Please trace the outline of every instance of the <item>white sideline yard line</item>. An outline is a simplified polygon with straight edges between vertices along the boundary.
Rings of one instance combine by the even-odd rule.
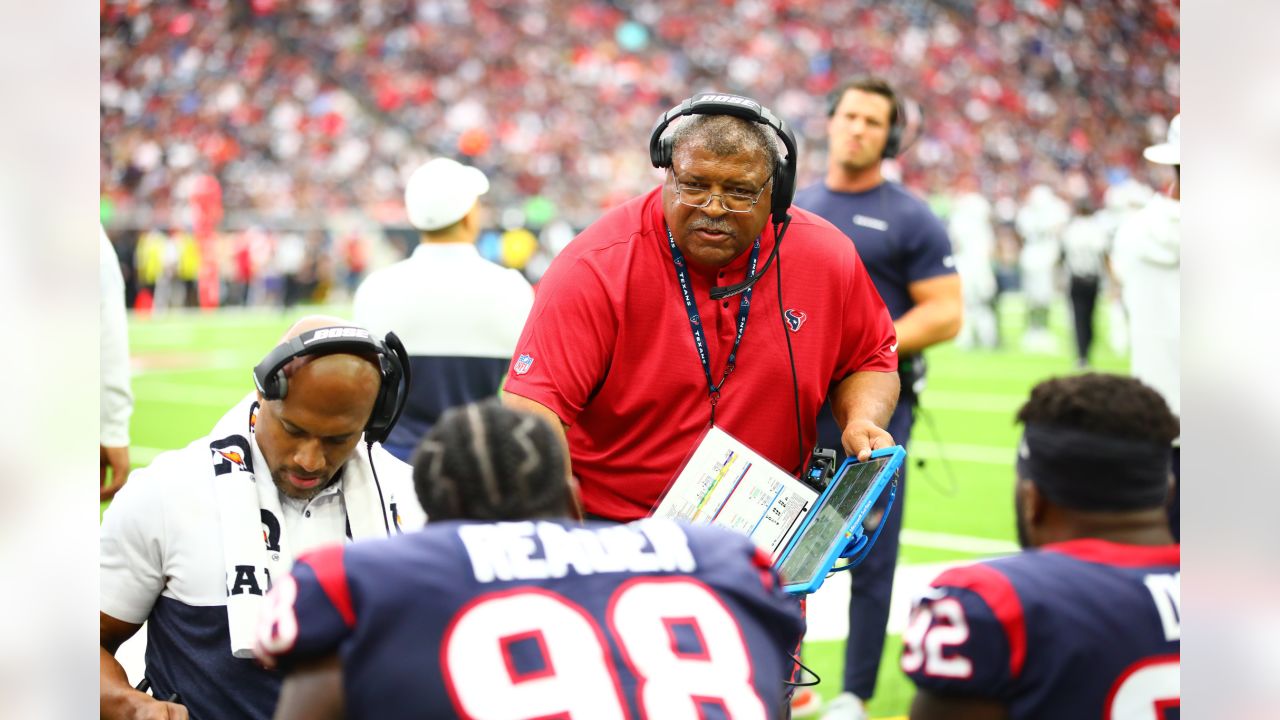
[[[230,391],[224,386],[200,385],[161,381],[147,381],[133,384],[135,404],[150,403],[180,403],[184,405],[196,405],[210,407],[218,407],[225,411],[235,404],[253,389],[251,382],[246,382],[243,392]]]
[[[1021,548],[1015,543],[1010,541],[934,532],[904,528],[900,535],[900,543],[916,547],[945,550],[976,555],[985,555],[1008,554],[1016,552]]]

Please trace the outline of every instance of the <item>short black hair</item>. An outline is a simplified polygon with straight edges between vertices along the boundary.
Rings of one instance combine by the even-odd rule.
[[[696,146],[702,147],[718,157],[726,157],[749,152],[762,152],[766,159],[769,178],[773,178],[781,162],[776,136],[771,128],[753,121],[730,115],[710,115],[698,114],[682,120],[671,134],[673,158],[680,147],[690,142]]]
[[[494,398],[448,409],[419,443],[413,459],[413,480],[420,504],[431,520],[471,519],[492,521],[566,517],[570,506],[567,464],[561,441],[545,420],[533,414],[509,408]]]
[[[898,123],[899,105],[897,94],[892,85],[886,79],[876,76],[858,76],[844,82],[828,95],[828,117],[833,116],[845,94],[851,90],[857,90],[882,96],[889,100],[891,109],[889,120],[890,128]]]
[[[1132,377],[1101,373],[1087,373],[1045,380],[1034,387],[1028,400],[1017,413],[1018,422],[1087,431],[1131,440],[1148,441],[1168,445],[1180,435],[1180,423],[1164,399],[1156,390]]]

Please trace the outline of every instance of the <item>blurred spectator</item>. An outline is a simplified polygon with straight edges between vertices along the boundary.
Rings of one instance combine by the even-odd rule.
[[[106,0],[101,6],[101,111],[104,196],[114,208],[113,224],[142,228],[183,227],[190,178],[209,176],[221,184],[222,228],[262,223],[314,225],[336,210],[357,208],[382,222],[403,223],[398,194],[407,173],[431,157],[464,155],[495,178],[490,202],[495,208],[522,207],[529,197],[578,228],[655,181],[642,146],[618,137],[646,138],[655,114],[697,91],[716,89],[758,97],[795,124],[801,141],[801,187],[817,180],[821,170],[821,97],[842,77],[858,72],[880,73],[929,109],[929,125],[901,170],[903,183],[925,196],[954,187],[957,179],[971,174],[991,201],[1021,197],[1037,182],[1099,197],[1112,170],[1148,177],[1137,156],[1150,121],[1171,115],[1178,104],[1180,27],[1176,0],[1141,2],[1010,0],[873,2],[705,3],[692,0],[627,4],[557,0],[525,4],[494,0],[428,3],[405,0],[359,3],[200,0],[184,4]]]
[[[955,199],[948,222],[948,233],[952,242],[956,268],[961,277],[964,303],[963,322],[956,343],[963,348],[995,349],[998,345],[999,337],[995,301],[997,293],[997,283],[993,268],[995,245],[995,235],[992,224],[992,207],[990,202],[976,192],[966,192]]]
[[[1057,344],[1048,329],[1050,308],[1056,296],[1056,270],[1061,251],[1061,236],[1070,217],[1070,208],[1047,185],[1037,185],[1031,189],[1024,205],[1018,210],[1015,225],[1023,243],[1019,259],[1021,287],[1027,310],[1027,326],[1022,341],[1023,349],[1034,352],[1054,352]]]
[[[279,237],[276,245],[273,265],[283,284],[281,301],[284,308],[291,308],[300,301],[305,293],[304,284],[306,277],[304,269],[307,259],[307,250],[306,241],[301,233],[289,232]]]
[[[1107,188],[1104,198],[1104,208],[1097,215],[1107,234],[1109,248],[1114,251],[1115,236],[1119,228],[1135,213],[1143,208],[1152,196],[1153,190],[1145,184],[1127,177]],[[1122,355],[1128,352],[1128,321],[1121,297],[1119,283],[1116,279],[1112,261],[1108,257],[1107,270],[1108,291],[1107,296],[1108,328],[1109,332],[1108,343],[1115,354]]]
[[[1073,318],[1077,368],[1088,368],[1094,334],[1094,318],[1096,304],[1109,250],[1109,240],[1103,218],[1092,212],[1092,208],[1087,201],[1082,200],[1077,202],[1077,213],[1069,222],[1063,234],[1063,257],[1069,276],[1068,294]]]

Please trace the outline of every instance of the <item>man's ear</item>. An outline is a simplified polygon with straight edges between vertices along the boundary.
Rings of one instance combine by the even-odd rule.
[[[463,218],[462,222],[466,228],[470,233],[478,236],[481,229],[482,217],[482,209],[478,200]]]
[[[1043,524],[1046,512],[1046,499],[1031,480],[1020,479],[1021,489],[1019,507],[1019,512],[1025,524],[1028,529],[1038,527]]]

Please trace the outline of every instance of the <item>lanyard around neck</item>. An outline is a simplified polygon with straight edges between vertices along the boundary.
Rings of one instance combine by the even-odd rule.
[[[749,312],[752,289],[749,288],[742,293],[739,304],[735,339],[723,373],[719,383],[713,382],[706,339],[693,293],[686,261],[676,244],[668,226],[666,231],[676,276],[689,321],[696,349],[700,359],[708,387],[708,392],[711,402],[711,421],[714,425],[714,416],[720,393],[730,373],[734,370],[738,348],[744,333]],[[753,276],[758,262],[761,245],[760,237],[756,238],[749,258],[748,277]]]

